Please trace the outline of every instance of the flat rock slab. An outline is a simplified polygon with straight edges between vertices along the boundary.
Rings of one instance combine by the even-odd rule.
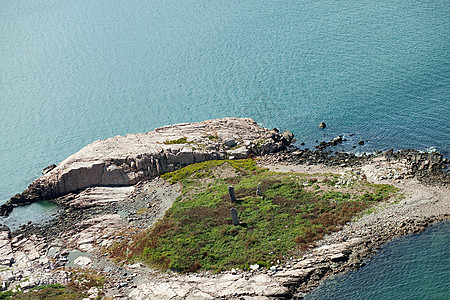
[[[82,251],[89,251],[94,249],[94,245],[99,243],[102,239],[103,236],[108,236],[112,235],[122,227],[124,223],[120,215],[114,214],[110,214],[92,218],[87,220],[79,223],[75,225],[75,231],[71,232],[67,234],[69,240],[76,245],[77,248]]]
[[[131,194],[134,190],[134,187],[130,186],[124,187],[95,187],[86,189],[80,193],[76,195],[74,200],[70,202],[70,207],[78,209],[87,208],[97,206],[103,206],[108,205],[112,203],[126,200]]]
[[[182,275],[178,276],[172,280],[170,278],[164,281],[147,281],[137,286],[128,296],[132,299],[212,299],[236,297],[236,299],[242,299],[242,297],[260,297],[260,299],[271,299],[269,297],[282,297],[290,292],[288,288],[283,286],[276,280],[265,274],[257,274],[248,278],[241,275],[222,274],[212,278],[202,277],[198,277],[194,275]]]

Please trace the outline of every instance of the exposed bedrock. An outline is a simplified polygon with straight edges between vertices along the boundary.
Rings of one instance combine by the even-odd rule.
[[[50,199],[92,186],[119,186],[132,185],[144,179],[149,179],[193,163],[216,159],[237,158],[247,158],[250,154],[261,155],[276,152],[284,149],[292,142],[293,136],[285,133],[279,133],[276,129],[270,130],[259,126],[254,120],[247,118],[225,118],[193,123],[186,123],[160,127],[151,132],[112,137],[105,140],[96,141],[70,156],[55,167],[47,168],[45,174],[31,183],[23,193],[15,195],[6,203],[0,207],[0,215],[7,215],[15,206],[28,204],[37,200]]]

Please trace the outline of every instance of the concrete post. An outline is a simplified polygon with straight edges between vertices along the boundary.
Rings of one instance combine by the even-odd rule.
[[[235,226],[240,224],[238,214],[236,209],[235,208],[231,208],[230,211],[233,225]]]
[[[230,202],[233,203],[235,203],[237,201],[236,198],[234,188],[233,186],[229,186],[228,189],[230,198]]]
[[[258,183],[256,193],[257,196],[263,196],[262,192],[261,185],[262,184]]]

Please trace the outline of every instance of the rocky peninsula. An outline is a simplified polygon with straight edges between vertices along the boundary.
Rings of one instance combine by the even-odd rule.
[[[235,158],[247,158],[250,154],[257,155],[262,155],[279,151],[289,146],[293,138],[292,133],[288,132],[280,133],[276,130],[270,130],[260,127],[254,120],[242,118],[226,118],[194,123],[188,123],[172,125],[158,128],[153,131],[145,133],[120,136],[94,142],[69,157],[57,165],[53,165],[44,169],[43,176],[34,181],[23,193],[15,195],[6,203],[0,207],[0,215],[7,215],[14,206],[25,205],[39,200],[52,199],[93,186],[126,186],[133,185],[143,180],[150,179],[165,173],[193,163],[216,159]]]
[[[333,146],[342,142],[342,138],[320,143],[315,151],[290,146],[294,140],[291,133],[263,128],[251,119],[226,118],[201,122],[166,126],[147,133],[120,136],[92,143],[59,164],[48,168],[43,176],[32,183],[26,191],[11,198],[0,210],[3,215],[7,214],[15,207],[46,199],[58,203],[62,208],[57,216],[45,224],[31,224],[11,233],[6,227],[0,231],[0,277],[2,290],[26,290],[37,286],[51,284],[75,284],[82,287],[84,297],[93,299],[99,296],[127,299],[298,299],[327,276],[358,267],[384,243],[397,236],[421,231],[436,222],[449,220],[450,210],[448,160],[437,153],[425,153],[414,150],[389,151],[359,156],[331,151]],[[334,174],[336,187],[343,189],[351,182],[361,181],[394,185],[401,192],[400,196],[377,204],[344,226],[291,257],[285,257],[268,268],[257,264],[250,266],[249,270],[236,269],[223,271],[217,274],[207,271],[184,274],[157,271],[140,263],[115,262],[108,259],[111,246],[128,241],[132,243],[134,237],[160,219],[181,194],[182,185],[169,183],[158,176],[191,164],[211,160],[238,159],[253,157],[258,165],[277,172],[290,172],[313,175]],[[103,277],[102,285],[86,285],[79,275]]]

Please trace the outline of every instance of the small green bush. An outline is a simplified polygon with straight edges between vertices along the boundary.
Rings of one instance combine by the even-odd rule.
[[[166,141],[163,143],[167,145],[174,144],[183,144],[188,143],[186,137],[184,137],[179,139]]]

